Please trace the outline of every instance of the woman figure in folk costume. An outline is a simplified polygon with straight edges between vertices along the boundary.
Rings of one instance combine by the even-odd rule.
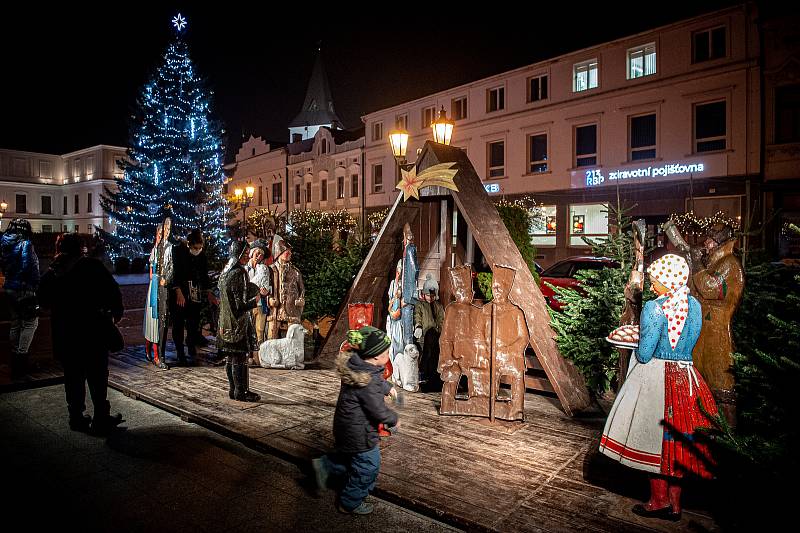
[[[393,365],[396,355],[402,352],[404,348],[404,341],[401,316],[401,307],[402,289],[401,285],[402,269],[402,260],[398,260],[395,276],[390,283],[388,294],[389,298],[389,305],[386,326],[386,332],[391,341],[389,352],[392,369],[392,382],[397,378],[395,365]]]
[[[146,302],[144,316],[144,336],[146,340],[145,346],[146,350],[145,354],[148,362],[154,362],[154,353],[156,359],[163,355],[158,353],[159,335],[159,319],[158,296],[159,279],[158,272],[158,252],[163,230],[160,224],[156,230],[155,240],[150,254],[149,263],[149,275],[150,279],[146,298]]]
[[[647,503],[634,505],[633,512],[642,516],[678,521],[681,514],[680,496],[681,492],[680,478],[691,473],[706,479],[712,477],[707,468],[712,463],[706,446],[695,442],[695,430],[711,425],[698,404],[698,399],[710,414],[716,415],[717,407],[707,384],[692,364],[692,351],[700,334],[702,316],[700,303],[690,294],[687,286],[690,270],[685,259],[673,254],[667,254],[650,265],[648,269],[654,291],[660,296],[646,303],[641,314],[639,344],[633,364],[609,414],[601,440],[600,451],[625,465],[650,473],[651,496]]]

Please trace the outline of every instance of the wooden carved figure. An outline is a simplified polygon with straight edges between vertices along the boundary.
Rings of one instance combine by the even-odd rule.
[[[529,335],[523,311],[508,299],[513,284],[516,271],[509,267],[495,265],[493,271],[493,280],[492,284],[493,300],[482,309],[490,318],[492,326],[491,332],[493,341],[492,350],[492,418],[500,418],[506,420],[522,420],[523,416],[525,385],[524,381],[525,369],[524,353],[529,341]]]
[[[741,301],[745,283],[743,269],[740,261],[734,254],[735,239],[730,228],[722,224],[717,224],[710,229],[705,244],[708,254],[705,268],[693,275],[695,294],[702,306],[702,329],[693,353],[695,365],[706,380],[719,401],[725,402],[727,397],[732,396],[734,377],[731,371],[733,346],[731,327],[731,320]]]
[[[491,336],[489,318],[480,307],[473,305],[472,272],[470,265],[449,268],[455,300],[446,307],[443,326],[439,342],[440,350],[438,369],[443,383],[440,414],[481,416],[488,417],[490,413],[489,399],[490,383],[490,359],[489,340]],[[460,391],[458,387],[463,378],[466,382],[466,391]]]

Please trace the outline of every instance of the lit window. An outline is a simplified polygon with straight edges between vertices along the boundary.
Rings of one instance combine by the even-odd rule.
[[[570,232],[570,246],[582,246],[589,247],[582,238],[602,238],[608,236],[608,206],[605,204],[588,204],[584,205],[571,205],[569,214]]]
[[[337,199],[344,199],[345,197],[345,180],[344,176],[340,176],[338,177],[337,178]]]
[[[555,205],[550,206],[540,206],[530,209],[531,221],[529,232],[531,239],[531,243],[537,246],[556,246],[557,220],[557,209]]]
[[[274,183],[272,186],[272,199],[273,203],[278,204],[282,203],[282,184],[278,183]]]
[[[656,73],[656,52],[655,43],[651,43],[646,45],[638,47],[628,50],[628,79],[632,79],[651,75]]]
[[[598,87],[598,59],[593,59],[591,60],[574,65],[573,84],[573,88],[574,92],[579,92]]]

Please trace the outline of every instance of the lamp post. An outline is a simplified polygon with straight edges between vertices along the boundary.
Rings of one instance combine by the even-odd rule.
[[[247,234],[247,229],[246,210],[253,198],[254,197],[255,187],[248,183],[244,190],[241,188],[235,188],[234,195],[238,204],[242,207],[243,217],[244,237],[246,240]]]
[[[389,132],[389,141],[393,155],[399,168],[407,170],[417,163],[407,163],[407,151],[409,135],[407,131],[401,128],[397,128]],[[444,106],[442,106],[437,119],[431,125],[434,142],[450,146],[455,122],[447,118]]]
[[[5,201],[1,201],[3,202],[0,202],[0,230],[2,230],[2,219],[8,207],[8,205]]]

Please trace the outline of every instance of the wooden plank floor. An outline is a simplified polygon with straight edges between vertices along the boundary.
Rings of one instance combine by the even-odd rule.
[[[581,418],[565,417],[555,398],[529,394],[526,398],[526,423],[489,423],[483,419],[438,416],[439,394],[407,394],[398,432],[381,443],[383,457],[377,495],[471,530],[540,532],[545,531],[689,531],[718,529],[703,510],[685,510],[683,520],[677,524],[643,519],[629,512],[632,505],[648,494],[646,477],[606,459],[596,452],[603,421],[602,412]],[[201,354],[199,366],[159,371],[144,361],[142,347],[134,347],[112,357],[110,364],[110,384],[119,390],[239,440],[255,448],[301,462],[332,448],[332,419],[340,382],[332,370],[312,369],[297,371],[250,369],[251,388],[262,396],[260,403],[248,404],[228,400],[224,368],[204,365]]]

